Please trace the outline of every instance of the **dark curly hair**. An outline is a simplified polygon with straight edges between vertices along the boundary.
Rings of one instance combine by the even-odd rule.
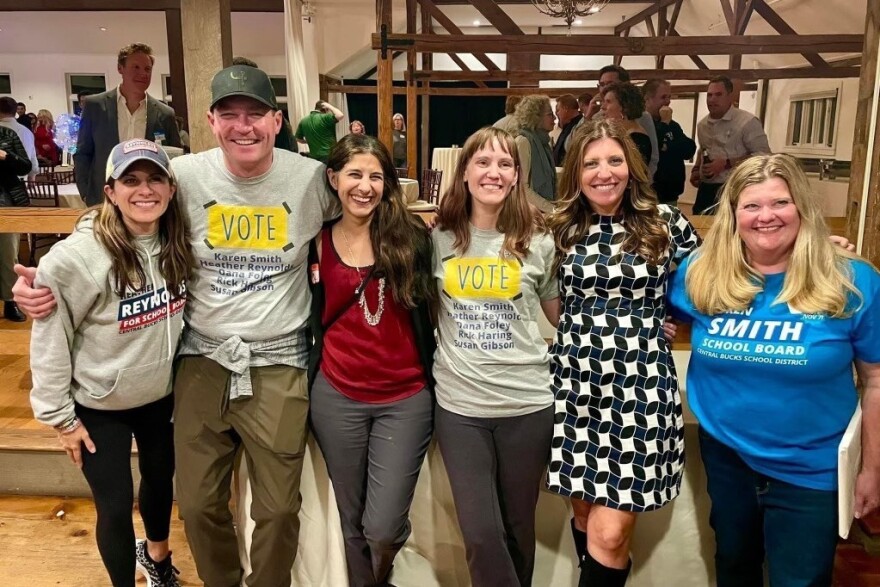
[[[635,120],[641,117],[645,109],[645,103],[641,91],[635,86],[628,82],[614,82],[603,89],[602,93],[603,97],[608,93],[613,93],[620,104],[624,116],[629,120]]]

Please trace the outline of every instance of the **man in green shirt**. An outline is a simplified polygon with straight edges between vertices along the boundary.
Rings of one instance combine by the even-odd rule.
[[[315,109],[303,118],[298,125],[295,135],[298,142],[308,144],[309,150],[309,156],[326,163],[331,148],[336,141],[336,134],[335,127],[338,121],[342,119],[344,115],[342,111],[323,101],[317,101]]]

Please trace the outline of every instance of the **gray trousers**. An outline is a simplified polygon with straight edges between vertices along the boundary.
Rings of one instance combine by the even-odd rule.
[[[433,399],[429,391],[424,389],[409,398],[386,404],[373,404],[354,401],[335,390],[319,372],[312,389],[310,412],[312,430],[324,456],[335,493],[343,534],[350,587],[386,586],[394,558],[409,536],[411,529],[408,516],[420,470],[432,435]]]
[[[13,270],[14,264],[18,262],[18,256],[20,240],[20,234],[4,233],[0,233],[0,298],[4,301],[11,301],[13,297],[12,288],[17,278]]]
[[[535,559],[535,512],[540,488],[550,453],[554,415],[554,406],[527,415],[504,418],[478,418],[459,415],[437,406],[435,420],[437,437],[450,482],[459,523],[465,543],[467,563],[473,587],[526,587],[531,585]]]

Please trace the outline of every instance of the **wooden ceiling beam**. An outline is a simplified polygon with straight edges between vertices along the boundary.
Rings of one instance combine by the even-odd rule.
[[[646,8],[638,13],[615,26],[614,31],[615,34],[619,34],[625,30],[650,18],[660,10],[665,7],[676,3],[679,0],[657,0],[657,2]]]
[[[530,88],[526,87],[518,88],[447,88],[430,86],[417,88],[416,93],[420,95],[439,96],[499,96],[540,94],[552,97],[557,97],[567,93],[577,95],[590,88],[578,87]],[[377,87],[369,85],[351,85],[329,84],[325,87],[328,92],[349,94],[377,94]],[[706,91],[706,84],[672,85],[672,96],[691,95]],[[392,88],[393,95],[406,95],[406,88],[396,86]],[[757,89],[757,83],[748,83],[743,86],[743,91],[753,91]]]
[[[763,0],[754,0],[754,10],[775,30],[782,35],[795,36],[798,34]],[[816,50],[812,52],[803,52],[802,55],[808,62],[817,67],[824,66],[828,66],[828,63],[817,53],[822,50]]]
[[[719,0],[721,5],[722,9],[729,33],[731,35],[735,34],[736,26],[736,17],[733,9],[730,4],[730,0]],[[732,0],[735,2],[738,0]]]
[[[709,68],[707,64],[697,55],[693,54],[689,54],[688,56],[691,60],[699,69],[704,70],[708,70]],[[668,36],[680,37],[673,25],[671,25],[668,30]]]
[[[430,0],[418,0],[422,10],[427,12],[451,35],[462,35],[462,31],[454,24],[448,16],[440,10],[434,1]],[[485,51],[478,51],[474,52],[468,51],[459,51],[454,47],[450,47],[449,49],[441,52],[454,52],[473,53],[475,58],[488,70],[493,71],[499,71],[500,69],[485,53]],[[497,50],[497,47],[492,48]]]
[[[673,11],[672,15],[669,20],[667,28],[667,37],[669,34],[669,32],[675,29],[683,1],[684,0],[678,0],[675,5]]]
[[[469,0],[434,0],[437,5],[469,5],[473,2]],[[532,0],[499,0],[498,5],[527,5],[532,4]],[[611,0],[610,4],[645,4],[653,0]]]
[[[655,69],[627,70],[633,80],[644,80],[660,77],[669,80],[708,80],[716,76],[724,75],[733,79],[756,81],[764,79],[842,78],[859,77],[860,67],[829,67],[825,68],[801,67],[797,68],[754,69],[673,69],[659,71]],[[485,72],[445,71],[435,70],[417,70],[410,76],[417,81],[467,81],[529,83],[544,81],[593,81],[599,79],[599,70],[563,70],[555,71],[549,70]]]
[[[736,32],[733,34],[740,35],[744,35],[754,9],[754,0],[737,0],[743,2],[741,12],[739,15],[736,27]]]
[[[387,39],[388,49],[411,48],[418,52],[433,52],[484,53],[497,50],[502,47],[509,53],[537,53],[553,55],[705,55],[780,54],[815,52],[852,53],[862,51],[863,34],[779,35],[762,35],[727,37],[711,36],[672,36],[652,38],[625,38],[609,35],[423,35],[388,34]],[[383,49],[383,40],[380,34],[372,34],[372,49]],[[419,0],[429,4],[428,0]]]
[[[515,35],[524,34],[520,28],[502,8],[493,0],[471,0],[471,5],[479,11],[499,33],[506,35]]]

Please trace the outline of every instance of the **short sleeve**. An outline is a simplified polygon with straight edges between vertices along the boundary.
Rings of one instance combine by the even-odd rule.
[[[661,213],[667,220],[669,230],[672,259],[676,263],[680,263],[703,242],[693,226],[677,207],[673,207],[660,205]]]
[[[538,285],[538,295],[542,301],[551,300],[560,296],[558,284],[554,270],[555,244],[549,233],[541,236],[539,247],[539,251],[544,272]]]
[[[854,261],[853,266],[855,284],[861,295],[861,305],[855,313],[853,323],[853,329],[851,336],[855,357],[867,363],[880,363],[880,274],[866,262],[860,261]]]
[[[752,117],[743,128],[743,141],[749,155],[771,153],[767,136],[761,123],[757,118]]]
[[[326,130],[330,130],[334,129],[337,123],[337,118],[331,113],[325,113],[321,115],[321,121],[323,126]]]

